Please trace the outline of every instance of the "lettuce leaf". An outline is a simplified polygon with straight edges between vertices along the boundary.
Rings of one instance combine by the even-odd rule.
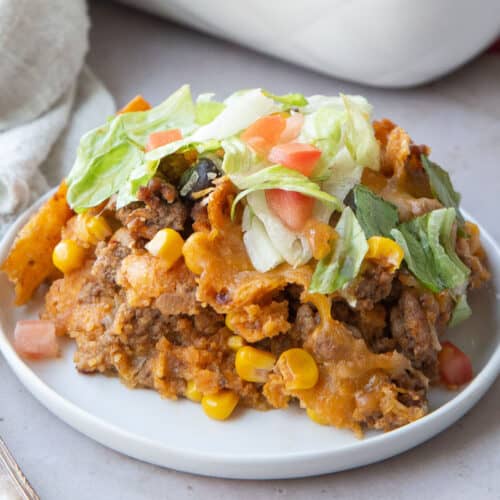
[[[371,168],[375,170],[379,170],[380,154],[379,145],[375,137],[371,121],[372,106],[362,97],[342,95],[338,97],[313,96],[309,98],[309,104],[305,109],[305,119],[300,138],[301,142],[310,143],[321,149],[322,154],[316,174],[321,175],[326,171],[331,172],[335,167],[336,156],[344,147],[348,150],[354,165]]]
[[[276,95],[269,92],[265,90],[262,90],[263,95],[272,99],[284,105],[283,110],[288,109],[296,107],[302,107],[307,105],[308,101],[303,94],[297,93],[291,93],[283,95]]]
[[[284,262],[284,258],[276,248],[268,234],[264,224],[255,214],[250,205],[247,205],[244,211],[242,224],[242,228],[244,232],[243,239],[247,253],[255,269],[261,272],[265,272]]]
[[[356,164],[346,147],[344,145],[338,152],[335,157],[334,167],[329,174],[326,179],[321,185],[322,189],[328,193],[336,197],[340,200],[344,200],[353,187],[360,183],[363,171],[363,167]]]
[[[316,199],[331,206],[331,209],[342,210],[342,203],[335,197],[321,190],[320,186],[302,174],[294,170],[289,169],[280,165],[273,165],[246,176],[237,175],[229,176],[233,183],[241,190],[236,197],[233,203],[231,211],[231,216],[233,217],[236,205],[245,197],[256,191],[261,191],[269,189],[279,189],[298,192]]]
[[[281,111],[281,107],[271,99],[263,95],[260,89],[252,89],[247,91],[235,93],[224,101],[225,107],[221,113],[217,115],[213,121],[201,127],[192,134],[191,139],[193,141],[202,142],[211,139],[215,139],[219,140],[226,139],[238,134],[259,118],[277,111]]]
[[[470,275],[470,270],[460,260],[455,251],[455,236],[453,228],[456,218],[455,208],[444,208],[431,212],[400,225],[391,231],[391,235],[403,249],[405,254],[404,259],[410,270],[422,284],[434,292],[439,292],[445,289],[453,289],[463,287]]]
[[[300,265],[310,261],[312,254],[307,239],[303,234],[295,232],[286,227],[278,216],[271,212],[267,204],[264,190],[273,188],[288,189],[300,192],[319,199],[323,203],[316,203],[313,216],[319,220],[327,222],[333,210],[342,208],[342,204],[336,198],[321,190],[319,185],[296,171],[285,168],[279,165],[269,166],[259,161],[252,149],[239,139],[234,137],[220,142],[225,152],[222,166],[222,170],[241,191],[233,203],[232,212],[233,216],[236,205],[243,197],[247,197],[247,206],[244,212],[244,217],[249,207],[253,215],[261,224],[254,222],[254,226],[244,225],[244,239],[247,250],[254,265],[258,269],[263,269],[274,263],[285,261],[294,266]],[[268,250],[270,244],[276,250],[281,260],[272,252],[268,260],[262,257]],[[246,233],[251,232],[253,239]]]
[[[457,300],[450,319],[448,326],[452,327],[456,326],[464,321],[470,317],[472,313],[472,311],[468,303],[466,294],[465,292],[459,296]]]
[[[71,207],[78,212],[97,205],[120,190],[127,181],[132,172],[141,167],[145,160],[144,147],[150,133],[169,128],[181,128],[184,134],[191,132],[194,125],[195,110],[189,86],[185,85],[175,92],[161,104],[147,111],[124,113],[111,118],[102,126],[88,132],[81,139],[75,163],[67,179],[68,185],[67,200]]]
[[[307,239],[304,234],[295,232],[286,227],[278,216],[273,213],[268,207],[264,191],[258,191],[248,195],[247,200],[247,205],[252,211],[254,215],[263,225],[265,229],[267,237],[262,240],[259,239],[254,242],[257,246],[261,244],[266,248],[268,244],[269,239],[273,247],[281,256],[283,260],[293,266],[298,266],[307,263],[312,257],[312,253]]]
[[[301,142],[311,143],[321,150],[322,154],[314,173],[317,178],[323,179],[322,189],[342,200],[352,188],[360,182],[363,168],[366,167],[378,170],[380,161],[379,145],[375,138],[371,120],[372,107],[363,97],[341,95],[337,97],[314,96],[308,97],[309,104],[304,108],[305,116],[304,125],[299,138]]]
[[[196,101],[195,112],[195,122],[199,125],[205,125],[209,123],[215,119],[225,108],[225,104],[220,102],[214,101],[212,100],[214,95],[213,93],[206,93],[198,96]]]
[[[238,138],[234,137],[232,138],[221,141],[221,146],[224,150],[224,156],[222,164],[222,171],[229,176],[235,185],[239,185],[237,179],[242,178],[258,170],[265,165],[260,164],[255,152],[242,141]]]
[[[349,282],[356,277],[359,272],[363,259],[368,249],[368,245],[363,231],[352,210],[348,207],[344,209],[341,217],[337,223],[336,230],[339,235],[334,247],[328,256],[319,261],[313,274],[309,290],[312,293],[332,293],[342,288]]]
[[[357,218],[365,234],[366,238],[373,236],[378,236],[391,237],[391,230],[395,228],[399,220],[397,208],[374,193],[367,187],[360,184],[354,187],[353,192]]]

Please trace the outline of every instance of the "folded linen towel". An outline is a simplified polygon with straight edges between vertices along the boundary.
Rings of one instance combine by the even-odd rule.
[[[84,0],[45,0],[39,3],[28,0],[3,0],[0,5],[0,236],[20,211],[24,209],[52,186],[58,183],[71,167],[80,136],[87,130],[96,126],[115,109],[113,99],[105,88],[84,64],[84,58],[88,48],[89,21]]]

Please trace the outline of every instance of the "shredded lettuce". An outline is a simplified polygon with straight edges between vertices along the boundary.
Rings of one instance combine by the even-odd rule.
[[[323,151],[322,160],[323,168],[330,169],[334,168],[334,161],[338,152],[345,146],[348,150],[357,165],[378,170],[380,152],[378,143],[375,137],[371,121],[372,106],[362,97],[342,95],[337,97],[312,96],[309,100],[309,105],[305,109],[305,120],[301,135],[302,141],[313,144]]]
[[[262,90],[262,94],[284,105],[283,110],[284,110],[296,107],[302,107],[307,105],[308,101],[303,94],[297,93],[291,93],[283,95],[276,95],[269,92],[265,90]]]
[[[186,134],[193,129],[195,110],[189,87],[186,84],[159,105],[147,111],[124,113],[109,119],[104,125],[93,130],[84,135],[80,142],[75,163],[67,179],[68,185],[67,200],[71,207],[78,212],[97,205],[120,190],[128,180],[131,173],[142,166],[145,160],[144,147],[150,133],[170,128],[180,128]]]
[[[466,294],[464,291],[458,298],[454,307],[451,318],[448,324],[448,326],[452,327],[456,326],[464,321],[470,317],[472,313],[472,311],[468,303]]]
[[[355,185],[359,184],[362,174],[364,168],[356,164],[346,147],[344,145],[338,152],[335,157],[334,166],[326,179],[321,186],[323,190],[336,197],[340,200],[344,200],[347,195]]]
[[[254,151],[238,138],[234,137],[232,138],[221,141],[221,146],[224,150],[224,156],[222,164],[222,171],[229,176],[236,185],[238,185],[237,180],[258,170],[265,165],[260,164]]]
[[[344,209],[341,217],[337,223],[336,230],[339,235],[330,254],[318,262],[311,281],[309,291],[313,293],[332,293],[342,288],[353,279],[356,277],[359,272],[363,259],[368,249],[368,245],[363,231],[352,210],[348,207]]]
[[[354,187],[353,193],[357,219],[364,231],[366,237],[377,236],[391,237],[391,230],[395,228],[398,223],[398,211],[395,206],[378,196],[365,186],[360,184]]]
[[[248,255],[255,269],[261,272],[265,272],[284,262],[284,258],[276,248],[268,234],[264,223],[256,216],[251,207],[247,205],[244,211],[242,224],[242,228],[244,232],[243,239]]]
[[[199,95],[196,101],[195,112],[195,122],[199,125],[205,125],[209,123],[215,119],[225,108],[225,104],[223,103],[212,100],[214,96],[212,92]]]
[[[230,178],[237,187],[241,190],[236,197],[232,205],[231,214],[233,216],[235,208],[239,201],[253,192],[271,189],[279,189],[298,192],[316,199],[331,206],[333,209],[342,210],[342,205],[337,198],[321,190],[320,186],[299,172],[284,167],[280,165],[274,165],[263,169],[247,176],[230,176]]]
[[[263,95],[261,89],[253,89],[242,93],[234,94],[224,101],[225,108],[221,113],[217,115],[213,121],[201,127],[192,134],[191,140],[201,142],[211,139],[215,139],[220,140],[232,137],[242,131],[259,118],[280,110],[280,106],[271,99]]]
[[[469,278],[470,270],[460,260],[455,251],[455,236],[453,228],[456,218],[455,208],[443,208],[431,212],[400,225],[391,231],[391,235],[404,250],[404,259],[410,270],[422,284],[434,292],[439,292],[445,289],[454,289],[463,286]]]
[[[247,200],[247,205],[252,211],[255,217],[262,222],[268,238],[255,240],[255,245],[260,244],[267,247],[267,239],[271,240],[272,245],[286,262],[295,267],[307,263],[312,257],[312,253],[307,239],[304,234],[295,232],[286,227],[278,216],[273,213],[268,207],[264,191],[257,191],[248,195]],[[251,261],[257,269],[259,264]]]
[[[421,161],[428,176],[432,194],[446,207],[451,207],[455,209],[460,227],[465,221],[459,209],[461,195],[454,190],[449,174],[445,170],[435,163],[429,160],[426,155],[421,154]]]
[[[304,109],[305,116],[304,125],[299,137],[299,141],[313,144],[323,152],[313,175],[324,180],[322,189],[342,200],[355,185],[359,184],[364,166],[378,171],[380,153],[371,122],[371,116],[372,108],[364,97],[343,95],[336,97],[314,96],[308,98],[309,103]]]

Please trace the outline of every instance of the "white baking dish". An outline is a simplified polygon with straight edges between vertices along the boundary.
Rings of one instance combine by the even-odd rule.
[[[260,0],[121,0],[122,2],[166,17],[209,33],[333,76],[366,84],[385,87],[401,87],[417,85],[434,79],[445,74],[466,62],[480,52],[493,41],[500,32],[500,0]]]

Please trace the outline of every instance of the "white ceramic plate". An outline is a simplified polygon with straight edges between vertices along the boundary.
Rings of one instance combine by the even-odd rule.
[[[451,333],[450,338],[471,356],[476,376],[472,382],[460,392],[450,392],[434,389],[430,395],[431,413],[421,420],[389,433],[369,433],[360,441],[349,432],[314,424],[299,410],[261,412],[250,410],[238,411],[227,423],[207,419],[199,405],[186,400],[173,401],[163,400],[154,391],[126,389],[117,379],[98,375],[93,376],[78,374],[72,363],[73,345],[69,340],[63,345],[63,357],[54,361],[28,362],[18,357],[11,344],[15,321],[36,316],[42,304],[42,290],[28,306],[16,309],[12,308],[13,292],[4,274],[0,275],[0,349],[17,376],[39,401],[67,423],[97,441],[130,456],[162,466],[199,474],[233,478],[291,478],[333,472],[379,461],[409,449],[432,437],[456,421],[478,401],[500,373],[500,293],[500,251],[489,235],[483,231],[483,242],[489,255],[493,277],[492,284],[473,297],[471,302],[474,312],[472,318]],[[0,244],[0,262],[4,259],[17,232],[41,203],[39,202],[20,218]]]

